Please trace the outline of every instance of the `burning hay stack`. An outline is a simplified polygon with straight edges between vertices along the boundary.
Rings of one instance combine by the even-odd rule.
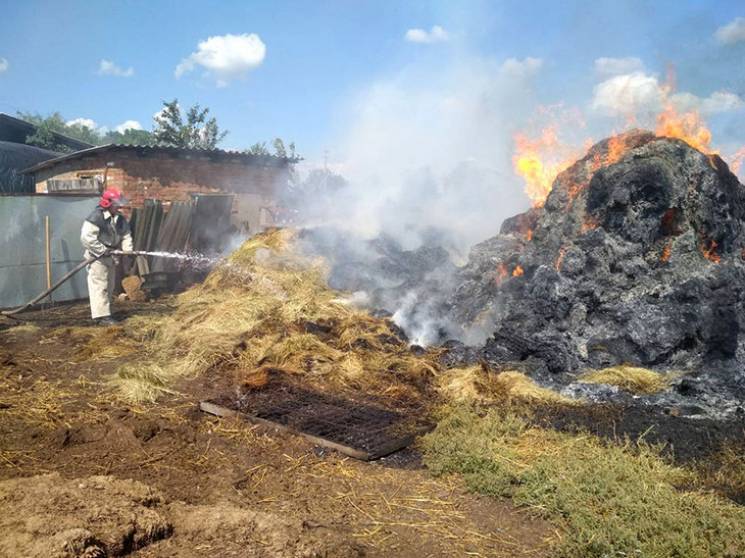
[[[663,369],[695,370],[708,375],[705,383],[689,377],[678,384],[679,391],[712,390],[729,393],[735,401],[745,392],[745,378],[740,371],[745,363],[745,189],[717,155],[702,153],[681,140],[657,137],[647,132],[634,131],[599,142],[584,157],[558,176],[544,205],[505,221],[500,235],[473,248],[468,265],[460,273],[460,285],[448,303],[453,321],[462,324],[465,334],[483,329],[492,332],[482,353],[491,362],[531,360],[535,370],[547,377],[585,367],[602,368],[627,363]]]

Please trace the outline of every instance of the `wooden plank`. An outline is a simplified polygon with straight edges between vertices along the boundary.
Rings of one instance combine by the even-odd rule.
[[[50,221],[48,214],[45,218],[45,259],[46,269],[47,289],[51,289],[52,285],[52,277],[51,244]]]
[[[286,432],[303,437],[315,445],[332,449],[350,457],[361,460],[368,461],[374,458],[369,453],[322,438],[301,432],[278,423],[229,409],[225,407],[206,401],[200,401],[200,409],[205,412],[222,417],[239,417],[253,423],[273,428],[279,431]]]
[[[392,440],[390,443],[383,446],[375,452],[371,454],[368,460],[375,460],[387,456],[412,444],[416,439],[418,437],[429,432],[434,429],[434,425],[429,425],[418,428],[410,434],[403,437]]]

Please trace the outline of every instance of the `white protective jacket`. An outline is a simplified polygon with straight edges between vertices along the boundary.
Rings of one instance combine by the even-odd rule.
[[[81,232],[81,243],[86,252],[86,258],[90,255],[99,256],[104,254],[108,249],[129,251],[133,251],[133,242],[128,222],[121,214],[112,214],[107,210],[98,206],[84,221]]]

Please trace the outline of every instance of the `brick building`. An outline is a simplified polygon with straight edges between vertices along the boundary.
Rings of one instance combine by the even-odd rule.
[[[104,185],[120,189],[131,202],[133,207],[141,207],[145,199],[156,199],[165,202],[190,199],[192,193],[229,193],[234,195],[233,222],[238,228],[253,232],[273,224],[278,190],[287,184],[292,160],[273,156],[258,156],[237,152],[153,146],[105,145],[82,150],[39,163],[23,171],[33,176],[37,193],[96,193],[102,191]]]

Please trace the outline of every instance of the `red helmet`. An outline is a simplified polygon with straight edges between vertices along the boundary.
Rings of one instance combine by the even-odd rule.
[[[125,199],[120,191],[114,188],[107,188],[103,193],[99,202],[100,207],[105,208],[109,208],[113,205],[118,207],[126,204],[127,200]]]

